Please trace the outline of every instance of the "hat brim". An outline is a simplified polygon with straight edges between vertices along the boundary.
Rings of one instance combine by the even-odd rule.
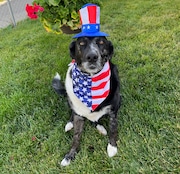
[[[73,37],[73,38],[86,37],[92,37],[105,36],[110,36],[106,33],[102,32],[88,33],[83,32],[79,33],[74,36]]]

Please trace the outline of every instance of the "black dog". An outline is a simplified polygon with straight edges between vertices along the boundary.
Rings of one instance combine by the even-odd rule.
[[[98,123],[98,120],[105,115],[109,115],[109,142],[107,148],[107,152],[109,157],[113,157],[117,152],[117,146],[118,126],[117,113],[120,106],[121,99],[120,96],[120,85],[117,68],[111,61],[113,53],[113,44],[104,37],[81,37],[74,41],[70,45],[70,55],[74,61],[70,65],[66,75],[65,85],[69,103],[72,111],[71,119],[70,120],[65,127],[66,132],[74,127],[74,133],[72,146],[69,152],[65,156],[61,163],[62,166],[67,166],[74,159],[78,149],[80,143],[80,139],[84,124],[85,118],[95,123],[96,127],[102,134],[106,135],[107,133],[106,129]],[[57,73],[53,80],[53,87],[60,95],[64,92],[60,81],[60,77]],[[99,86],[91,87],[93,91],[94,95],[89,97],[91,91],[90,87],[86,89],[86,84],[91,83],[97,83],[92,80],[96,79]],[[99,100],[98,95],[100,98]]]

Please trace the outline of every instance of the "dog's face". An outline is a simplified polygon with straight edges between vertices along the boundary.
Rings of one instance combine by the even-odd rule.
[[[69,50],[70,48],[70,54],[73,59],[75,59],[76,62],[80,70],[87,73],[91,75],[98,73],[103,67],[106,62],[111,59],[111,58],[113,54],[113,46],[111,42],[109,41],[104,37],[81,37],[74,41],[70,44]]]

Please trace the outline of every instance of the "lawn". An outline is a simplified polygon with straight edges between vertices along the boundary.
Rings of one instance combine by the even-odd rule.
[[[54,75],[58,70],[64,80],[68,63],[71,61],[68,50],[68,46],[72,40],[72,35],[57,35],[46,32],[38,21],[25,20],[21,22],[14,29],[10,26],[0,30],[0,167],[0,174],[36,174],[101,174],[140,173],[145,174],[158,173],[180,173],[180,70],[180,5],[179,0],[170,1],[168,0],[159,0],[155,1],[151,0],[103,0],[103,6],[101,10],[101,30],[110,34],[109,40],[113,42],[115,49],[115,53],[112,61],[117,64],[119,70],[121,83],[121,92],[123,99],[122,107],[119,113],[119,127],[118,154],[113,158],[107,158],[106,149],[108,138],[101,135],[87,121],[81,143],[81,150],[78,154],[75,161],[68,167],[61,167],[59,163],[70,148],[73,131],[65,134],[64,127],[69,117],[69,112],[66,100],[57,96],[51,86],[51,82]]]

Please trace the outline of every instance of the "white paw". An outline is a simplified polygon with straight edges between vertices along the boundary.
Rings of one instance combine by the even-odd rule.
[[[65,157],[61,162],[61,166],[68,166],[70,164],[71,160],[69,158],[68,161]]]
[[[109,157],[112,157],[116,155],[117,153],[117,147],[113,146],[109,143],[107,147],[107,152]]]
[[[98,124],[96,127],[99,132],[104,135],[107,135],[107,132],[105,128],[104,127],[104,126]]]
[[[73,123],[72,122],[68,122],[65,127],[65,132],[70,131],[73,127]]]

